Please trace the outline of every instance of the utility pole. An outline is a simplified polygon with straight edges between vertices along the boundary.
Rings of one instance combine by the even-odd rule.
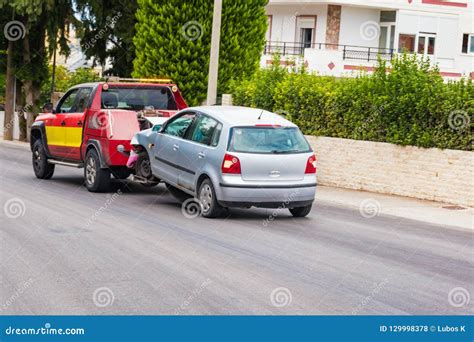
[[[221,27],[222,5],[222,0],[214,0],[214,6],[212,28],[211,48],[209,68],[208,83],[207,101],[206,102],[207,105],[215,105],[217,100],[217,88],[218,74],[219,58],[220,36]]]

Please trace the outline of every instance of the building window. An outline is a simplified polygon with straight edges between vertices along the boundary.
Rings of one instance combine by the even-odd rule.
[[[408,52],[410,53],[415,52],[415,46],[416,36],[414,35],[400,34],[399,37],[399,53]]]
[[[418,46],[417,50],[418,54],[427,55],[434,55],[435,47],[435,36],[431,35],[420,35],[418,39]]]
[[[313,39],[313,29],[311,28],[301,28],[301,36],[300,40],[304,48],[311,48]]]
[[[462,49],[462,53],[474,53],[474,34],[464,34],[463,37]]]
[[[380,18],[380,22],[383,23],[392,23],[396,22],[396,11],[381,11]]]

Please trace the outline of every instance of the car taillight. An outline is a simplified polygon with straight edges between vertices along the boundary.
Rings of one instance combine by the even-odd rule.
[[[222,173],[231,174],[241,174],[241,169],[240,160],[236,157],[232,155],[228,154],[225,154],[222,164],[221,169]]]
[[[316,157],[317,156],[313,155],[312,156],[308,158],[306,166],[305,174],[312,174],[316,173]]]

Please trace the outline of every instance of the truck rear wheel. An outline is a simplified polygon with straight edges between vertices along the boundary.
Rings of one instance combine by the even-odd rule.
[[[37,139],[33,145],[32,157],[32,161],[34,172],[37,178],[42,179],[49,179],[53,176],[55,168],[55,164],[49,164],[47,159],[45,150],[41,139]]]
[[[93,192],[103,192],[108,190],[110,185],[110,177],[111,173],[109,169],[101,168],[99,155],[96,150],[93,148],[88,151],[86,155],[84,171],[85,181],[85,185],[88,191]]]

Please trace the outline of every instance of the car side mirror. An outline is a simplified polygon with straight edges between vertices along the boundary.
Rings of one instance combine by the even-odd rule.
[[[161,124],[157,124],[153,126],[152,129],[153,132],[159,132],[161,130],[162,126]]]
[[[53,113],[55,112],[53,106],[54,108],[53,103],[49,102],[48,102],[44,104],[42,108],[43,113]]]

